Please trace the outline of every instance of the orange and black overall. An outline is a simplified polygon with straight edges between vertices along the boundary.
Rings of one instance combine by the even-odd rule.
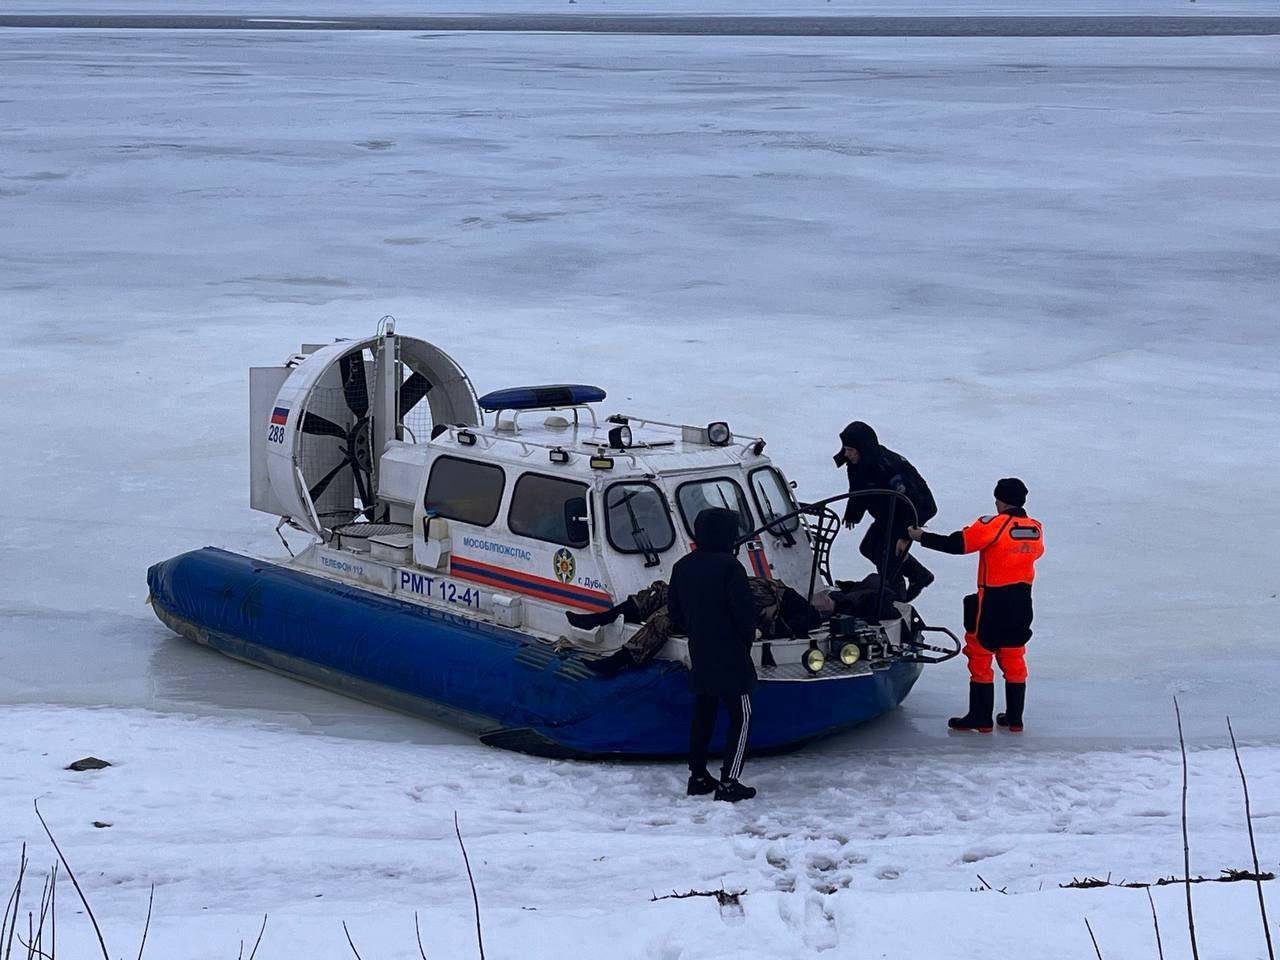
[[[1019,686],[1018,699],[1025,695],[1026,678],[1025,647],[1030,638],[1033,613],[1031,592],[1036,562],[1044,553],[1042,525],[1020,508],[1010,508],[1004,513],[983,517],[947,537],[925,532],[919,541],[923,547],[955,554],[979,552],[977,592],[964,598],[965,643],[962,651],[968,659],[971,682],[971,709],[969,718],[979,722],[967,725],[971,728],[989,729],[991,725],[989,699],[994,678],[993,659],[998,662],[1007,684]],[[1015,729],[1021,728],[1021,711],[1019,707]],[[975,713],[981,701],[980,717]]]

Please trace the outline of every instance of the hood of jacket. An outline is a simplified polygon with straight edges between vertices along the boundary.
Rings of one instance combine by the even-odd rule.
[[[694,539],[699,552],[733,554],[739,529],[738,515],[733,511],[722,506],[703,509],[694,520]]]
[[[844,453],[843,447],[851,447],[859,451],[859,462],[857,466],[859,470],[865,470],[879,459],[881,448],[876,433],[870,425],[860,421],[856,421],[847,425],[840,433],[842,447],[833,458],[837,466],[845,466],[847,462]]]

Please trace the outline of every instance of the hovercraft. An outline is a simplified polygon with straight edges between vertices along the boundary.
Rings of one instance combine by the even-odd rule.
[[[740,559],[751,576],[780,580],[810,599],[833,583],[828,563],[839,520],[827,500],[801,506],[759,437],[737,437],[725,421],[685,426],[628,414],[600,415],[605,390],[585,385],[525,386],[478,396],[463,368],[433,344],[399,335],[387,320],[373,337],[304,347],[279,366],[250,369],[250,505],[307,537],[305,548],[268,559],[207,547],[163,561],[148,570],[150,601],[159,619],[178,634],[239,660],[369,702],[470,730],[485,744],[551,757],[668,757],[686,751],[690,702],[687,641],[673,635],[649,662],[609,677],[591,669],[591,663],[619,649],[638,627],[620,620],[588,630],[571,626],[565,613],[602,611],[670,574],[675,561],[691,549],[694,518],[707,506],[730,507],[741,518]],[[872,617],[838,613],[808,635],[761,638],[752,649],[759,677],[750,744],[753,753],[783,751],[863,723],[901,704],[926,664],[954,656],[960,645],[948,631],[926,626],[908,603],[885,602]],[[942,647],[925,641],[930,630],[947,635]]]

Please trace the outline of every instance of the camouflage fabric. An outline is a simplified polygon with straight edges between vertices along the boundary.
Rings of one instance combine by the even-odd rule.
[[[660,610],[664,610],[667,604],[668,586],[666,582],[661,580],[656,580],[650,586],[645,588],[634,595],[630,599],[636,611],[638,622],[643,623]]]
[[[666,606],[668,586],[665,581],[657,580],[630,598],[642,623],[641,629],[627,641],[622,648],[629,654],[636,665],[646,663],[658,653],[673,633]]]
[[[631,598],[643,625],[621,648],[629,654],[636,665],[644,664],[658,654],[674,632],[666,607],[667,584],[660,579]],[[765,637],[789,636],[790,632],[779,618],[785,586],[781,581],[756,577],[748,577],[748,583],[757,612],[757,627]]]

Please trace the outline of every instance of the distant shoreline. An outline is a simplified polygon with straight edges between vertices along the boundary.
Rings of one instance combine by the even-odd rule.
[[[0,28],[148,30],[274,30],[635,34],[675,36],[885,37],[1188,37],[1280,35],[1280,16],[1141,16],[1119,15],[1060,16],[778,16],[512,14],[431,16],[286,16],[172,15],[0,14]]]

